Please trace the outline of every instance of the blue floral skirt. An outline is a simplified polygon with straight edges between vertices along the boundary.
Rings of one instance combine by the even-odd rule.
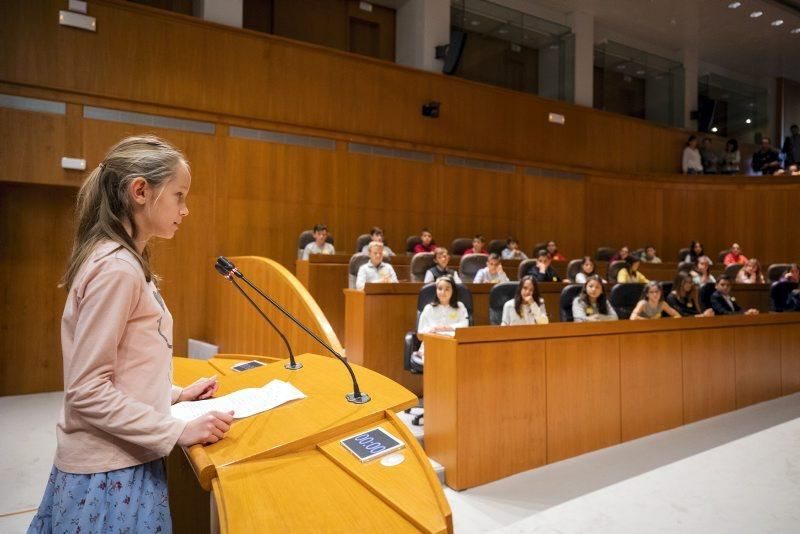
[[[108,472],[89,474],[75,474],[65,473],[53,466],[41,504],[28,529],[28,533],[97,533],[132,534],[148,532],[171,533],[172,528],[164,463],[161,459],[144,464]]]

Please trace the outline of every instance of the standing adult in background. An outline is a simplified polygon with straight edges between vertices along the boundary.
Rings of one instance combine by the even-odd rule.
[[[430,252],[434,252],[436,248],[436,245],[432,238],[432,234],[426,227],[421,230],[420,238],[421,242],[416,244],[413,251],[415,254],[420,253]]]
[[[725,150],[722,156],[721,169],[722,174],[736,174],[740,173],[741,155],[738,146],[738,140],[731,138],[726,144]]]
[[[566,257],[558,251],[557,245],[555,241],[549,241],[547,244],[547,250],[548,254],[553,261],[566,261]]]
[[[326,225],[322,224],[316,224],[313,229],[313,234],[314,240],[306,245],[303,251],[302,258],[304,260],[308,260],[311,254],[323,254],[330,255],[335,254],[334,246],[330,243],[326,242],[328,235],[328,229]]]
[[[790,128],[790,135],[786,137],[783,144],[782,151],[785,156],[784,165],[787,169],[792,165],[800,165],[800,129],[797,124],[793,124]]]
[[[698,141],[696,136],[693,135],[689,137],[683,152],[682,159],[682,172],[685,174],[703,174],[703,167],[701,155],[698,149]]]
[[[752,162],[751,166],[753,171],[765,175],[770,175],[780,168],[780,163],[779,154],[776,150],[772,149],[770,139],[767,137],[763,137],[759,151],[755,152],[752,157]]]
[[[395,255],[389,246],[385,245],[384,240],[384,235],[382,229],[378,227],[373,227],[370,233],[371,242],[367,244],[362,247],[361,253],[369,253],[370,245],[375,242],[381,243],[383,253],[385,257],[391,257]]]
[[[378,241],[373,241],[367,245],[370,261],[359,267],[356,280],[356,289],[363,289],[367,283],[397,283],[398,281],[396,274],[393,268],[390,264],[383,262],[384,254],[384,246],[382,242]]]
[[[703,168],[703,172],[706,174],[716,174],[718,171],[719,159],[720,161],[719,155],[713,150],[711,138],[705,137],[702,142],[702,146],[700,149],[701,161]]]
[[[739,243],[733,243],[730,250],[724,258],[723,263],[727,266],[732,264],[736,264],[745,265],[749,259],[741,253],[741,249]]]

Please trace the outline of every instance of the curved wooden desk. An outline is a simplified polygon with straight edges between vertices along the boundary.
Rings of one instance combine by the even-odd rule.
[[[426,335],[425,396],[425,444],[428,455],[444,465],[448,487],[464,489],[553,462],[730,411],[762,401],[800,391],[800,313],[777,314],[596,323],[561,323],[537,326],[459,328],[454,338]]]
[[[221,532],[286,532],[376,530],[388,532],[452,532],[451,513],[440,484],[418,442],[394,413],[417,404],[417,398],[402,386],[370,370],[353,366],[362,390],[370,394],[372,401],[362,405],[347,403],[343,396],[352,389],[348,374],[340,362],[332,358],[309,354],[296,357],[305,366],[297,372],[285,369],[283,360],[241,373],[229,371],[238,358],[215,358],[206,362],[174,358],[174,382],[184,386],[202,376],[218,373],[221,395],[246,387],[259,387],[274,379],[289,381],[308,396],[253,417],[236,421],[225,439],[213,445],[191,447],[185,453],[202,489],[212,491],[218,512]],[[396,467],[385,467],[377,460],[362,464],[339,444],[339,440],[379,425],[406,443],[401,452],[406,459]],[[188,466],[176,467],[177,458],[172,455],[170,476],[173,516],[178,531],[191,529],[180,524],[188,516],[196,516],[207,502],[207,495],[190,489],[185,490]],[[172,484],[175,478],[184,483],[178,489]]]

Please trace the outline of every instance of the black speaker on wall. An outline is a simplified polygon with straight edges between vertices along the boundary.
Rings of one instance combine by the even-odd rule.
[[[451,75],[455,72],[458,66],[463,50],[467,36],[464,31],[457,29],[452,29],[450,37],[450,44],[436,47],[436,59],[444,59],[444,65],[442,71],[444,74]]]

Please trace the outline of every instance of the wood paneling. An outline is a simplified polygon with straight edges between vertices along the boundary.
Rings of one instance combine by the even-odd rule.
[[[20,184],[0,183],[0,273],[2,298],[0,306],[0,395],[13,395],[62,390],[63,377],[60,336],[60,323],[67,292],[57,286],[64,272],[72,241],[72,212],[76,191],[72,188]]]
[[[683,356],[683,404],[684,423],[689,423],[736,409],[735,380],[735,345],[732,332],[717,330],[715,331],[686,331],[681,333],[681,341]]]
[[[620,438],[620,349],[618,336],[606,336],[597,338],[577,338],[555,339],[546,341],[547,359],[547,459],[549,463],[619,443]]]
[[[791,393],[800,392],[800,330],[796,329],[794,330],[783,330],[781,337],[781,354],[782,394],[786,395]]]
[[[621,440],[626,441],[679,426],[683,424],[682,401],[682,359],[676,356],[680,349],[681,337],[679,332],[657,333],[628,335],[620,338],[621,427]]]
[[[775,326],[764,326],[755,328],[739,329],[735,330],[736,378],[736,409],[781,396],[781,361],[782,357],[781,342],[782,328]]]

